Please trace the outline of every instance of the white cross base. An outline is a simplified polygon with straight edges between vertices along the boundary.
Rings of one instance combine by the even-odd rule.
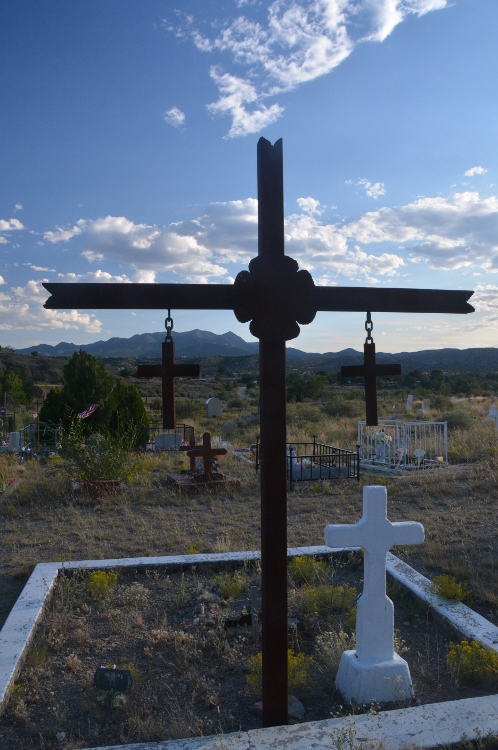
[[[363,490],[363,518],[355,525],[330,525],[325,527],[325,544],[331,548],[360,547],[364,553],[364,590],[358,602],[356,618],[356,651],[345,651],[342,656],[336,680],[337,688],[348,702],[368,703],[373,699],[379,702],[388,702],[408,699],[414,695],[408,664],[394,650],[394,610],[392,601],[386,596],[386,554],[393,545],[419,544],[424,541],[424,530],[421,524],[414,522],[401,522],[391,523],[387,518],[387,493],[384,486],[366,486]]]

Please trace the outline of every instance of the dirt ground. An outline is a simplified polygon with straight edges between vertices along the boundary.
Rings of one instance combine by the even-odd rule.
[[[166,471],[180,469],[177,456],[147,457],[135,482],[120,495],[94,502],[81,493],[74,492],[62,462],[56,460],[48,464],[12,465],[11,472],[23,479],[14,493],[0,502],[0,582],[2,594],[2,623],[36,563],[43,562],[259,549],[259,478],[252,468],[235,457],[227,456],[222,470],[241,479],[242,491],[188,496],[177,495],[168,485]],[[354,523],[362,516],[362,485],[383,483],[388,489],[388,517],[393,521],[419,520],[425,527],[426,540],[423,546],[392,550],[429,578],[445,572],[468,584],[470,605],[497,625],[498,588],[496,570],[498,472],[494,460],[472,465],[435,469],[419,475],[398,476],[364,475],[360,482],[312,483],[288,493],[288,546],[321,545],[326,523]],[[87,628],[91,652],[96,651],[102,663],[136,663],[135,646],[120,647],[124,630],[137,631],[142,653],[153,630],[161,630],[165,583],[159,601],[150,581],[145,582],[153,612],[151,621],[136,606],[113,616],[119,607],[104,603],[98,631],[92,632],[84,604],[93,612],[97,603],[80,599],[80,611],[70,615],[76,641],[64,641],[71,653],[49,647],[60,674],[73,676],[73,688],[91,693],[90,677],[96,665],[75,649]],[[425,641],[415,642],[416,615],[405,616],[401,606],[397,618],[411,653],[424,655],[411,676],[424,672],[427,662],[440,663],[438,676],[426,681],[436,700],[440,685],[449,685],[442,658],[446,647],[437,635],[427,641],[425,617],[420,618]],[[12,744],[12,748],[49,748],[43,727],[36,717],[45,687],[31,699],[19,696],[27,707],[28,718],[23,717],[22,704],[19,718],[2,719],[0,735],[8,722],[22,722],[25,730],[21,744]],[[201,730],[209,733],[216,726],[240,726],[240,715],[231,708],[231,698],[216,692],[216,702],[208,708],[209,696],[199,698],[205,710]],[[129,723],[126,736],[145,736],[154,708],[153,693],[143,687],[150,682],[148,677],[130,701],[136,713],[135,725]],[[244,655],[244,671],[230,654],[238,681],[231,693],[242,691],[248,727],[259,721],[247,708],[251,706],[245,681],[247,659]],[[191,623],[199,592],[196,588],[187,610],[166,615],[178,633],[183,622]],[[161,643],[154,658],[138,668],[139,674],[165,674],[166,664]],[[89,725],[98,727],[100,745],[104,736],[102,711],[92,695]],[[69,715],[71,700],[60,696],[55,700],[62,713],[53,726],[64,728],[64,718]],[[317,718],[319,699],[308,700],[308,718]],[[78,729],[72,728],[70,748],[90,746],[79,743]],[[171,676],[167,681],[178,704],[179,686]],[[220,719],[218,707],[235,716],[234,723]],[[118,708],[108,726],[121,722]],[[139,614],[144,618],[144,627],[133,624]],[[31,664],[33,681],[40,665]],[[186,665],[182,673],[199,672]],[[73,653],[83,666],[76,660],[67,661]],[[190,696],[189,681],[185,690]]]

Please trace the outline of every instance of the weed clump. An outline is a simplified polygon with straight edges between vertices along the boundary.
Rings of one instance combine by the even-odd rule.
[[[494,651],[488,648],[481,646],[478,642],[474,641],[469,642],[464,640],[459,644],[451,643],[446,661],[454,679],[457,684],[461,683],[498,682],[498,654]]]
[[[463,601],[468,595],[468,588],[465,582],[461,583],[456,580],[455,577],[448,575],[440,575],[435,577],[434,577],[432,582],[438,595],[448,600]]]
[[[327,584],[323,584],[315,586],[306,585],[292,594],[292,604],[300,614],[310,614],[317,613],[325,609],[336,611],[348,610],[356,600],[357,594],[356,588],[347,584],[335,587]]]
[[[98,600],[102,600],[107,599],[115,586],[117,582],[118,577],[116,573],[112,571],[94,571],[89,575],[86,586],[91,596]]]
[[[298,692],[307,686],[309,681],[308,672],[314,662],[313,658],[302,653],[295,654],[293,650],[289,648],[288,653],[288,689],[289,693]],[[248,663],[249,667],[249,673],[246,677],[247,682],[253,693],[260,697],[262,693],[262,652],[260,652],[250,658]]]
[[[324,580],[327,570],[327,563],[323,561],[318,561],[311,557],[304,555],[295,557],[289,564],[288,567],[289,574],[296,585],[311,584],[318,580]]]
[[[218,594],[225,600],[237,598],[239,596],[247,590],[247,583],[239,574],[232,575],[228,572],[224,572],[214,577],[213,582],[213,587]]]

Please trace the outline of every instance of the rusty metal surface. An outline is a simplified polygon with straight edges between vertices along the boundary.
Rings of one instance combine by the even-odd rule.
[[[367,426],[378,426],[377,396],[377,385],[376,380],[378,376],[392,376],[401,374],[401,366],[398,364],[380,364],[376,363],[375,343],[371,342],[365,342],[364,347],[364,365],[350,365],[341,367],[341,377],[363,377],[365,381],[366,421]]]
[[[162,381],[163,425],[163,429],[174,429],[176,426],[176,395],[175,378],[184,376],[199,377],[200,367],[198,364],[184,364],[176,363],[175,358],[175,346],[173,340],[162,342],[162,362],[158,365],[138,365],[137,372],[137,376],[143,378],[161,377]]]
[[[168,284],[152,284],[46,283],[42,284],[51,295],[43,307],[49,309],[213,309],[238,310],[237,317],[241,323],[253,319],[247,316],[255,306],[246,300],[255,291],[253,286],[249,291],[243,284],[244,275],[252,273],[243,270],[238,276],[234,285]],[[468,301],[474,292],[466,290],[432,290],[397,288],[392,289],[360,287],[316,287],[307,271],[296,271],[295,275],[309,276],[309,280],[294,290],[286,288],[285,293],[279,292],[279,285],[283,280],[278,278],[278,266],[268,263],[264,270],[273,278],[266,291],[258,291],[261,305],[267,300],[266,308],[278,310],[277,298],[282,297],[285,308],[289,306],[288,295],[306,293],[306,307],[310,308],[304,319],[295,318],[303,324],[313,321],[313,311],[353,311],[466,314],[475,311]],[[264,276],[254,264],[251,270],[254,276]],[[305,306],[300,298],[294,300],[297,305]],[[287,273],[292,277],[292,268]],[[282,256],[291,262],[289,256]]]
[[[191,461],[194,460],[194,466],[196,457],[201,457],[203,461],[204,475],[205,481],[215,481],[212,470],[212,459],[220,455],[224,455],[228,452],[223,448],[211,448],[211,437],[209,432],[204,432],[202,438],[202,446],[195,447],[187,449],[187,455],[190,457]]]
[[[44,306],[48,309],[165,309],[220,309],[232,310],[234,305],[234,296],[233,285],[227,284],[166,284],[136,283],[132,284],[66,283],[50,283],[42,284],[52,296],[47,301]]]
[[[316,295],[317,309],[321,311],[354,311],[422,313],[440,313],[463,314],[474,312],[474,308],[466,301],[473,295],[473,291],[457,290],[433,290],[401,288],[339,287],[316,287]]]

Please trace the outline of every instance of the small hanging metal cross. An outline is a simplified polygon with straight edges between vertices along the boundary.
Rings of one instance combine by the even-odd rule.
[[[157,377],[162,377],[163,424],[163,429],[175,429],[176,421],[175,378],[184,376],[199,377],[200,369],[199,365],[193,364],[179,364],[175,362],[175,347],[172,336],[173,321],[170,308],[165,322],[166,337],[162,345],[162,363],[158,365],[139,365],[137,369],[137,376],[146,378]]]
[[[341,377],[364,377],[365,381],[366,421],[367,426],[378,426],[377,398],[377,389],[376,378],[379,376],[388,376],[401,374],[401,366],[398,364],[376,364],[375,344],[372,337],[373,323],[371,319],[371,313],[367,311],[367,316],[365,324],[365,328],[367,335],[364,345],[364,364],[353,366],[341,366]]]

